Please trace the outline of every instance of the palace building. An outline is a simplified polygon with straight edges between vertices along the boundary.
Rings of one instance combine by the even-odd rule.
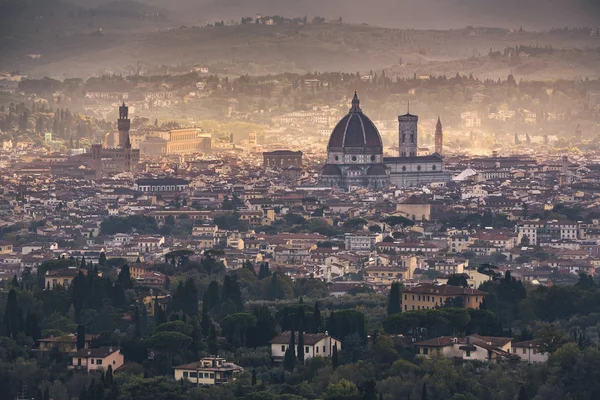
[[[119,108],[119,118],[117,123],[119,136],[118,134],[119,142],[117,148],[106,148],[101,144],[94,144],[91,148],[91,152],[92,162],[98,172],[135,172],[140,158],[140,151],[137,149],[132,149],[129,133],[130,129],[130,120],[128,117],[128,108],[124,103]]]
[[[399,116],[399,157],[383,157],[383,144],[378,130],[374,124],[362,111],[357,93],[355,92],[349,113],[341,119],[332,132],[329,141],[326,163],[320,172],[320,184],[347,190],[363,187],[375,189],[387,187],[391,185],[398,187],[416,187],[432,183],[447,182],[451,179],[450,173],[444,170],[444,161],[439,153],[418,157],[418,116],[409,113]],[[441,121],[438,121],[436,132],[436,151],[441,151],[442,143],[442,132]]]

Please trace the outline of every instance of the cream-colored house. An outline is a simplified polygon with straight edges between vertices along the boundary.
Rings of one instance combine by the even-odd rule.
[[[518,355],[521,359],[523,361],[530,363],[536,363],[547,362],[549,354],[545,352],[541,351],[541,347],[539,343],[534,340],[529,341],[525,341],[512,344],[511,347],[512,353]]]
[[[304,333],[304,352],[305,360],[314,357],[323,357],[327,358],[332,356],[334,346],[336,346],[338,350],[341,350],[341,341],[328,335],[327,333]],[[291,335],[291,331],[285,331],[270,341],[271,347],[271,356],[274,362],[282,362],[286,351],[289,347]],[[295,332],[296,354],[298,349],[298,332]]]
[[[184,379],[189,381],[197,385],[216,385],[228,383],[237,379],[237,375],[243,372],[243,368],[235,363],[227,362],[224,358],[214,357],[207,357],[192,363],[174,367],[174,376],[177,381]]]
[[[120,353],[120,347],[104,346],[96,349],[82,349],[73,354],[72,355],[72,363],[69,367],[69,369],[83,370],[89,373],[93,371],[106,371],[109,365],[111,366],[113,371],[124,365],[124,356]]]
[[[474,335],[463,337],[440,337],[418,342],[414,344],[418,354],[424,357],[439,356],[456,359],[482,361],[495,361],[499,359],[516,360],[518,356],[510,352],[512,338],[493,337]]]

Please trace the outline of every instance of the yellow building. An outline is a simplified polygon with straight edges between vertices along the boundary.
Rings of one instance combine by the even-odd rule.
[[[447,285],[423,284],[415,287],[401,289],[402,305],[402,310],[407,311],[426,309],[430,309],[438,307],[443,307],[449,299],[462,299],[462,304],[464,308],[479,308],[484,298],[487,293],[480,290]]]
[[[200,361],[174,367],[174,374],[175,380],[179,381],[183,379],[187,380],[197,385],[213,385],[224,384],[236,380],[238,375],[243,372],[243,368],[235,363],[227,362],[224,358],[214,357],[201,358]]]
[[[51,271],[47,271],[45,275],[45,288],[48,290],[52,290],[59,286],[60,286],[66,289],[71,285],[72,281],[79,273],[79,269],[73,268],[69,268],[65,269]]]

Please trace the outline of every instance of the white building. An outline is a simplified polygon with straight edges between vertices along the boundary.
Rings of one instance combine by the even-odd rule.
[[[520,342],[512,344],[512,353],[518,355],[521,359],[523,361],[530,363],[535,363],[546,362],[548,358],[548,353],[541,351],[540,345],[537,341],[533,340],[529,341]]]
[[[330,336],[326,333],[304,333],[303,337],[304,341],[304,350],[305,360],[314,357],[327,357],[325,358],[332,357],[334,345],[339,350],[341,350],[341,341]],[[291,335],[291,331],[285,331],[270,341],[271,347],[271,357],[276,362],[282,362],[286,351],[289,347]],[[298,345],[298,332],[295,332],[295,350],[297,355]]]
[[[375,244],[379,242],[383,239],[381,234],[345,234],[345,249],[349,251],[371,251],[375,249]]]

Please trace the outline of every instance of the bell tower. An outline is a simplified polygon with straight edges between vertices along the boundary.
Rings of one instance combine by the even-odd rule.
[[[439,154],[441,157],[443,150],[443,133],[441,121],[439,117],[436,125],[435,138],[435,153]]]
[[[130,120],[128,117],[128,107],[123,103],[119,108],[118,130],[119,132],[119,148],[126,149],[129,143],[129,149],[130,147],[129,131],[130,129]]]
[[[410,114],[409,108],[407,114],[398,116],[399,126],[399,156],[403,158],[408,157],[416,157],[418,150],[418,132],[417,128],[418,124],[418,116]]]

